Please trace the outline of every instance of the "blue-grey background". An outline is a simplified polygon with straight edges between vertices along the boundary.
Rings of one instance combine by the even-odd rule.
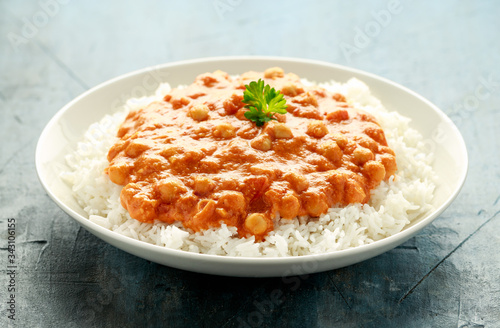
[[[258,1],[242,0],[176,1],[87,1],[51,0],[29,1],[0,0],[0,327],[254,327],[500,327],[500,150],[498,126],[500,119],[500,1]],[[351,66],[391,79],[416,91],[437,105],[455,121],[468,146],[470,165],[468,178],[457,200],[432,224],[402,246],[370,260],[343,269],[301,277],[257,279],[228,278],[186,272],[158,265],[125,253],[103,242],[82,229],[50,200],[37,180],[34,165],[34,153],[36,142],[45,124],[66,103],[89,88],[118,75],[147,66],[186,59],[224,55],[269,55],[308,58]],[[16,322],[7,318],[7,218],[16,218],[18,269],[16,279]]]

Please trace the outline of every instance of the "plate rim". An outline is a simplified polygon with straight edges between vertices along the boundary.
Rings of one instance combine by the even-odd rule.
[[[466,179],[469,168],[468,152],[464,139],[460,131],[449,117],[437,106],[416,92],[398,83],[381,76],[359,69],[319,60],[300,58],[276,56],[218,56],[214,57],[202,57],[193,59],[176,61],[144,67],[115,77],[102,82],[80,94],[62,107],[51,118],[45,126],[37,142],[35,153],[35,164],[37,176],[44,189],[49,196],[63,211],[69,215],[85,228],[95,235],[94,231],[102,234],[121,243],[130,244],[135,247],[144,248],[167,255],[177,257],[186,257],[196,260],[204,259],[222,263],[229,262],[233,264],[270,264],[268,263],[287,265],[302,263],[306,259],[315,259],[320,261],[329,260],[334,260],[339,257],[356,255],[386,247],[394,243],[401,244],[430,224],[454,201],[462,189]],[[347,249],[318,254],[313,254],[297,256],[275,257],[242,257],[195,253],[152,244],[128,237],[103,227],[82,216],[66,205],[55,196],[43,179],[40,166],[42,147],[43,142],[50,130],[73,105],[89,95],[102,88],[121,80],[155,70],[160,70],[178,66],[223,61],[249,61],[275,61],[326,66],[348,72],[378,80],[402,90],[423,102],[439,115],[442,120],[446,121],[459,138],[458,142],[464,154],[458,185],[444,202],[425,218],[413,225],[395,234],[369,244],[362,245]]]

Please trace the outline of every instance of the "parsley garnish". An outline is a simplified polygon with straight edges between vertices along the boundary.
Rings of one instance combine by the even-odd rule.
[[[246,85],[245,86],[244,97],[242,102],[248,105],[244,107],[250,109],[244,115],[246,118],[256,123],[257,126],[261,126],[265,123],[272,120],[277,120],[273,116],[274,113],[287,114],[286,107],[287,109],[286,101],[281,93],[268,85],[264,85],[264,81],[260,79],[257,82],[253,81]]]

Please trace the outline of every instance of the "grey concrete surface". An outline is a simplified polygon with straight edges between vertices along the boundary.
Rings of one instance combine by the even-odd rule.
[[[500,118],[500,2],[496,1],[258,1],[226,0],[204,1],[78,1],[58,0],[22,1],[0,0],[0,327],[402,327],[500,327],[500,134],[498,130]],[[389,78],[419,93],[438,106],[453,119],[466,140],[470,158],[470,170],[464,188],[454,203],[432,224],[402,246],[370,260],[338,270],[301,277],[258,279],[227,278],[186,272],[155,264],[128,254],[105,243],[84,230],[50,200],[39,183],[35,172],[34,153],[37,140],[45,124],[63,105],[92,86],[118,75],[147,66],[179,60],[219,55],[271,55],[317,59],[358,68]],[[7,243],[9,219],[15,219],[16,227],[15,320],[8,319],[10,274]],[[279,304],[269,302],[276,291],[281,295]]]

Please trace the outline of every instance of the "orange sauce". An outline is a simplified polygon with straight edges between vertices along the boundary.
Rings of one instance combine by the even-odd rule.
[[[368,202],[370,191],[397,171],[394,153],[388,146],[383,131],[372,115],[348,106],[344,95],[331,93],[317,86],[304,86],[296,74],[286,74],[279,68],[271,68],[262,73],[248,72],[235,79],[220,71],[199,75],[191,86],[174,89],[160,101],[130,112],[118,131],[119,140],[108,152],[109,166],[106,171],[113,182],[124,186],[121,193],[121,202],[133,218],[143,222],[163,221],[170,223],[180,221],[187,228],[197,231],[220,226],[221,222],[237,227],[241,237],[253,235],[260,241],[273,227],[273,220],[277,214],[286,219],[302,216],[317,217],[327,212],[329,207]],[[260,78],[283,93],[288,105],[288,114],[275,114],[276,119],[259,128],[243,116],[247,110],[242,102],[245,85]]]

